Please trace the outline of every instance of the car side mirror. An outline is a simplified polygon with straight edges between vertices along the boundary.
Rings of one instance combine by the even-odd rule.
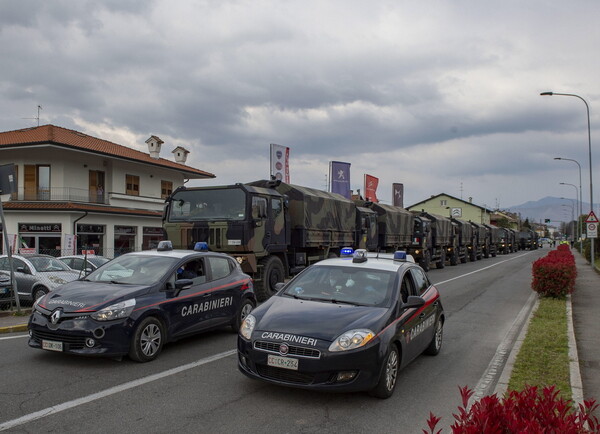
[[[425,301],[422,297],[418,296],[409,296],[407,302],[402,305],[402,308],[416,308],[421,307],[425,305]]]

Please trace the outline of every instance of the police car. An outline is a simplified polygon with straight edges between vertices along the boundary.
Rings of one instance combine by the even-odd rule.
[[[140,362],[151,361],[158,356],[165,343],[186,336],[218,327],[229,325],[237,332],[241,323],[256,304],[251,277],[242,272],[240,266],[233,258],[221,253],[208,252],[205,243],[199,243],[196,251],[173,250],[170,242],[163,241],[156,250],[130,253],[118,257],[91,273],[83,279],[66,284],[39,299],[29,320],[29,346],[41,349],[81,355],[117,357],[128,354],[131,359]]]
[[[403,252],[392,254],[372,254],[360,249],[349,256],[324,260],[308,268],[282,287],[276,294],[246,317],[242,324],[238,337],[238,366],[240,371],[248,377],[276,384],[308,389],[338,391],[368,391],[378,398],[388,398],[393,394],[399,370],[422,353],[437,355],[441,348],[445,317],[438,290],[430,283],[423,269],[414,263],[414,259]],[[351,254],[351,249],[344,249],[344,254]]]

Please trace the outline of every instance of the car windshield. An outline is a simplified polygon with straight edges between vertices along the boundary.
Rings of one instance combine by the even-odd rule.
[[[31,263],[37,272],[69,271],[70,269],[66,264],[56,258],[50,257],[37,256],[28,258]]]
[[[296,298],[338,303],[344,303],[367,306],[388,307],[391,302],[392,290],[396,274],[392,271],[361,268],[326,266],[313,266],[294,279],[287,287],[284,294]]]
[[[174,266],[178,259],[169,257],[128,254],[116,258],[97,270],[89,274],[85,279],[91,281],[148,285],[156,283],[164,277]]]
[[[87,259],[87,261],[91,263],[97,267],[99,267],[104,264],[110,261],[109,260],[109,259],[99,256],[88,256]]]
[[[245,204],[246,197],[244,192],[239,188],[235,188],[225,189],[214,189],[185,190],[178,192],[173,196],[168,217],[168,222],[185,221],[196,221],[222,219],[240,220],[244,220],[245,216]]]

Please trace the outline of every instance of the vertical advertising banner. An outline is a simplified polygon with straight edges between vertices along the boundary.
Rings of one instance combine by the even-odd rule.
[[[334,161],[330,161],[330,188],[331,192],[340,194],[346,198],[351,199],[350,178],[350,168],[351,164],[349,163]]]
[[[365,200],[377,203],[379,202],[377,197],[376,192],[378,185],[379,179],[371,175],[365,174],[365,178],[364,182],[365,188]]]
[[[271,162],[271,176],[278,180],[286,183],[290,183],[289,162],[289,154],[291,148],[275,144],[271,144],[270,160]]]
[[[11,254],[14,254],[15,252],[16,247],[17,243],[17,234],[7,234],[8,244],[9,242],[9,248],[11,252]]]
[[[393,183],[392,195],[393,199],[393,205],[398,207],[402,207],[403,208],[404,187],[402,183]]]
[[[63,251],[63,255],[72,255],[76,254],[76,235],[70,234],[65,234],[64,236]]]

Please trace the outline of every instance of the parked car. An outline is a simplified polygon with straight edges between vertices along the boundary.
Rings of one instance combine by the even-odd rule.
[[[34,254],[30,255],[12,255],[14,274],[20,299],[26,301],[34,301],[51,291],[64,284],[79,278],[79,272],[71,269],[63,262],[52,256],[40,254]],[[0,270],[10,272],[9,261],[7,255],[0,255]]]
[[[4,272],[0,272],[0,309],[7,309],[11,307],[12,296],[11,285],[10,274]]]
[[[67,264],[71,268],[76,271],[83,272],[82,274],[87,274],[95,270],[104,264],[111,260],[103,256],[89,255],[69,255],[57,258]]]

